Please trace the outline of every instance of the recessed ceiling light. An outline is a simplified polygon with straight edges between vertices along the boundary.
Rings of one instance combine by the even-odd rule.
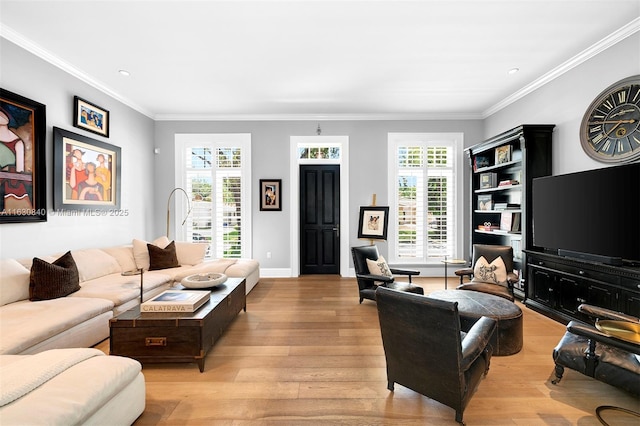
[[[519,72],[519,68],[513,68],[509,70],[508,73],[510,75],[517,74],[515,73]]]
[[[124,76],[130,76],[130,72],[129,72],[126,70],[122,69],[118,71],[119,73],[120,74]]]

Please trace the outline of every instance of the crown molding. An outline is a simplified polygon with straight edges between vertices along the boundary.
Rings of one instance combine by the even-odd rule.
[[[416,121],[439,120],[469,120],[482,119],[481,114],[477,113],[363,113],[357,114],[349,113],[343,114],[159,114],[155,116],[155,121]]]
[[[149,111],[132,101],[122,96],[98,80],[88,74],[56,56],[30,40],[24,37],[20,33],[3,24],[0,27],[0,37],[4,38],[40,58],[48,62],[89,85],[99,90],[118,101],[128,106],[146,116],[153,119],[153,113]]]
[[[534,81],[483,112],[481,117],[485,119],[497,112],[519,100],[532,92],[558,78],[562,75],[602,52],[639,31],[640,31],[640,17],[633,20],[618,30],[571,58]]]

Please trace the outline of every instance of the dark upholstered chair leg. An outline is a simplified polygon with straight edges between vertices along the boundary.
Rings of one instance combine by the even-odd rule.
[[[388,381],[388,388],[387,386],[388,390],[389,390],[393,392],[394,390],[394,382],[392,381]]]
[[[552,379],[552,384],[556,385],[557,384],[560,382],[563,376],[564,372],[564,368],[562,365],[556,364],[555,367],[555,377],[556,377],[553,381]]]
[[[456,414],[455,418],[456,422],[460,423],[461,425],[465,425],[465,423],[463,421],[463,412],[461,411],[456,410]]]

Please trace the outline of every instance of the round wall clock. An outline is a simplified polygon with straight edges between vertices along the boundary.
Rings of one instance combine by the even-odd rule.
[[[640,74],[626,78],[615,83],[602,92],[589,106],[582,120],[580,128],[580,138],[582,147],[589,156],[596,160],[607,163],[617,163],[630,162],[640,158]]]

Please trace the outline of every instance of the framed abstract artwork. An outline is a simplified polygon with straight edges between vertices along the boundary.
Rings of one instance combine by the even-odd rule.
[[[53,131],[54,141],[54,206],[56,210],[83,210],[87,212],[100,211],[111,211],[114,215],[120,209],[121,173],[121,149],[113,145],[55,127]]]
[[[35,222],[47,221],[46,190],[46,109],[45,105],[6,90],[0,88],[0,223]]]
[[[360,207],[360,211],[358,233],[358,238],[374,239],[387,240],[387,234],[389,210],[388,206],[383,207],[371,206],[366,207]]]
[[[110,115],[108,110],[91,103],[75,95],[74,100],[74,127],[80,128],[109,138]]]
[[[281,200],[282,202],[281,186],[282,182],[281,179],[260,179],[259,193],[260,195],[260,211],[281,211],[282,207]]]

